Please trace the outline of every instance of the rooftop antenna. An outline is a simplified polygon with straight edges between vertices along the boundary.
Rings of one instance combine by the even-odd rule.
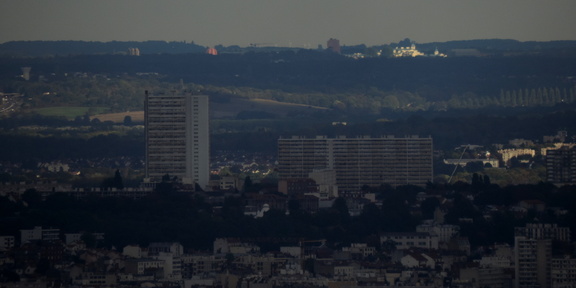
[[[453,171],[448,180],[448,183],[449,185],[457,169],[460,165],[460,161],[462,160],[463,156],[467,149],[470,145],[471,144],[467,144],[463,150],[463,151],[460,156],[460,157],[457,162]]]

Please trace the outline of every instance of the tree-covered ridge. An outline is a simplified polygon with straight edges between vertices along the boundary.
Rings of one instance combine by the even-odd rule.
[[[45,58],[0,58],[1,91],[22,93],[31,99],[30,105],[37,107],[65,105],[86,106],[105,106],[116,112],[142,108],[142,90],[189,89],[196,92],[209,94],[221,102],[231,97],[255,98],[331,108],[341,111],[378,114],[384,109],[409,111],[460,109],[460,108],[550,106],[560,103],[572,103],[575,98],[575,84],[572,77],[576,74],[576,58],[544,56],[500,57],[481,58],[469,57],[391,59],[383,58],[353,59],[339,55],[308,50],[278,52],[214,55],[199,54],[126,56],[122,55],[92,55]],[[17,80],[21,67],[31,67],[31,81]]]
[[[434,99],[435,88],[413,92],[406,90],[384,90],[376,87],[344,89],[332,92],[326,91],[312,91],[303,88],[300,92],[293,88],[288,91],[277,89],[266,89],[242,86],[221,86],[189,83],[184,86],[194,92],[210,95],[213,102],[227,102],[236,97],[247,99],[267,99],[282,102],[329,108],[342,112],[360,112],[378,115],[385,111],[442,111],[452,109],[475,109],[487,107],[533,107],[572,103],[576,101],[575,86],[563,85],[563,87],[543,87],[507,90],[503,89],[489,95],[479,95],[474,92],[455,93],[446,99]],[[58,106],[68,106],[106,107],[109,112],[118,112],[143,110],[143,91],[169,91],[181,86],[179,83],[173,83],[157,78],[92,76],[90,77],[68,77],[57,80],[42,82],[2,81],[4,91],[21,94],[25,96],[22,108],[29,109]]]

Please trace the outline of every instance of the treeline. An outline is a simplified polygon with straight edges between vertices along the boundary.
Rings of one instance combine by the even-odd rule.
[[[479,174],[472,184],[458,182],[451,185],[430,185],[425,189],[412,186],[366,188],[382,201],[382,207],[371,203],[365,203],[359,216],[350,216],[348,202],[341,198],[336,199],[330,208],[311,213],[301,208],[296,199],[285,198],[288,212],[272,209],[259,218],[244,215],[244,208],[251,196],[247,194],[237,194],[217,203],[209,203],[200,195],[184,194],[168,190],[154,193],[143,199],[133,200],[125,198],[90,198],[77,200],[63,193],[52,194],[42,201],[39,193],[33,190],[26,191],[20,201],[13,202],[6,197],[0,197],[0,234],[9,235],[18,233],[19,229],[29,229],[35,226],[58,227],[65,233],[90,232],[105,232],[105,242],[100,245],[119,247],[131,244],[147,245],[151,242],[179,241],[188,249],[210,250],[215,238],[222,237],[261,239],[327,239],[330,245],[334,246],[365,242],[380,248],[379,234],[385,232],[404,232],[415,231],[415,227],[424,219],[431,219],[436,209],[443,210],[446,223],[461,226],[460,236],[468,237],[474,248],[495,243],[513,243],[514,228],[531,222],[554,223],[576,230],[576,192],[573,186],[558,188],[550,184],[520,185],[502,188],[486,180]],[[502,209],[484,218],[485,208],[491,205],[508,208],[522,200],[538,200],[568,213],[552,213],[529,210],[524,214]],[[423,191],[429,196],[422,202],[417,202],[416,195]],[[268,249],[279,249],[268,245]],[[459,219],[469,219],[463,223]]]
[[[30,163],[30,168],[34,167],[40,162],[46,162],[69,159],[76,159],[76,161],[87,159],[114,158],[131,157],[142,158],[145,153],[144,139],[143,132],[139,135],[134,135],[120,136],[115,134],[105,135],[100,135],[86,139],[80,137],[60,136],[43,137],[39,136],[7,135],[6,134],[0,135],[0,158],[4,161],[15,163]]]
[[[453,109],[473,109],[485,107],[524,107],[547,106],[552,106],[563,103],[573,103],[576,101],[575,86],[561,89],[559,87],[549,88],[539,88],[506,90],[502,89],[499,96],[489,97],[479,97],[473,93],[466,93],[462,95],[453,95],[451,99],[444,103],[436,103],[436,105],[446,105],[446,107]]]
[[[211,145],[213,151],[235,150],[254,151],[265,151],[274,154],[277,149],[277,140],[280,136],[289,137],[296,135],[308,136],[325,135],[331,137],[342,135],[353,137],[364,135],[380,136],[385,135],[395,135],[399,138],[408,135],[432,136],[436,150],[449,150],[459,145],[470,144],[490,146],[495,143],[505,144],[511,139],[522,138],[541,142],[543,135],[554,135],[560,130],[565,130],[570,135],[576,135],[575,125],[576,116],[574,103],[550,107],[532,107],[489,109],[479,109],[472,113],[468,110],[462,109],[449,112],[432,111],[426,112],[400,113],[389,110],[379,116],[365,115],[343,115],[335,111],[303,118],[237,120],[212,120],[211,125],[212,132]],[[0,158],[12,161],[23,159],[55,160],[63,158],[116,157],[126,156],[135,157],[144,157],[144,130],[130,129],[117,136],[112,123],[100,122],[83,117],[72,120],[31,114],[31,115],[0,119]],[[44,130],[28,130],[18,127],[35,125],[48,127]],[[349,121],[348,125],[332,125],[332,121]],[[72,127],[85,129],[58,129],[58,127]],[[386,117],[378,121],[374,121],[379,117]],[[105,134],[94,138],[97,134]]]
[[[68,76],[53,77],[49,76],[42,81],[31,82],[8,80],[0,80],[4,92],[17,93],[23,94],[23,110],[45,107],[71,107],[76,106],[95,107],[103,107],[110,112],[123,112],[143,109],[144,90],[170,89],[171,84],[161,82],[157,79],[152,78],[146,79],[125,76],[121,77],[106,75],[86,75],[82,73]]]
[[[196,53],[205,53],[207,47],[193,42],[179,41],[111,41],[107,42],[91,41],[11,41],[0,44],[0,55],[21,56],[31,57],[42,56],[96,54],[126,54],[129,48],[138,48],[141,54],[173,54]],[[561,41],[519,41],[511,39],[478,39],[469,40],[423,43],[416,43],[418,49],[430,52],[439,49],[444,52],[449,52],[454,49],[477,49],[485,52],[498,53],[521,52],[531,51],[533,53],[556,53],[568,50],[574,54],[576,46],[576,41],[565,40]],[[228,46],[216,45],[215,48],[221,53],[278,52],[299,50],[298,48],[255,45],[244,47],[233,45]],[[370,47],[364,44],[349,46],[343,45],[341,48],[343,53],[347,54],[358,53],[365,53],[370,49],[377,51],[384,49],[392,49],[396,47],[408,47],[414,42],[407,38],[396,43],[384,44]]]
[[[138,48],[141,53],[151,54],[166,53],[173,53],[177,54],[186,53],[200,53],[205,52],[206,47],[194,44],[193,42],[173,41],[113,41],[109,42],[87,41],[11,41],[0,44],[0,55],[15,56],[24,56],[28,57],[66,55],[95,54],[128,54],[128,48]]]
[[[450,109],[477,109],[487,107],[522,107],[553,106],[559,104],[574,103],[576,99],[575,86],[569,86],[549,88],[500,89],[499,93],[492,96],[481,95],[471,92],[460,94],[454,94],[448,99],[428,99],[419,93],[402,90],[385,91],[374,87],[363,89],[357,88],[329,93],[316,91],[304,91],[297,93],[271,89],[263,89],[240,86],[230,87],[185,83],[184,87],[196,92],[210,95],[213,103],[226,102],[235,97],[254,99],[267,99],[284,102],[331,108],[340,113],[368,113],[374,115],[384,114],[391,110],[402,111],[444,111]],[[5,91],[20,93],[24,95],[22,109],[61,106],[105,107],[107,111],[116,112],[143,110],[143,91],[168,91],[182,86],[179,84],[167,82],[157,78],[119,77],[111,78],[96,76],[94,77],[68,77],[63,79],[45,82],[1,81]],[[248,117],[240,113],[239,120]],[[269,119],[274,115],[268,115]]]

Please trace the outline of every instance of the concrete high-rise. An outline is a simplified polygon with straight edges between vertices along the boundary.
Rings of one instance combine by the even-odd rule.
[[[552,239],[537,239],[524,236],[515,236],[514,250],[515,256],[515,288],[530,287],[537,287],[544,288],[551,287]]]
[[[146,91],[145,104],[146,150],[146,159],[145,182],[160,182],[164,175],[175,176],[180,183],[187,184],[197,184],[203,189],[209,185],[209,100],[207,95],[195,95],[173,91],[169,93],[159,93],[153,94]]]
[[[541,288],[552,287],[552,265],[553,261],[552,254],[552,245],[553,241],[558,241],[566,243],[570,243],[570,229],[567,227],[561,227],[556,224],[529,223],[524,227],[515,227],[515,239],[514,251],[515,273],[516,277],[515,282],[515,287],[519,288],[526,287],[537,287]],[[561,278],[555,280],[563,280]]]
[[[571,185],[576,184],[576,147],[571,147],[567,145],[557,149],[548,150],[546,154],[546,163],[547,181],[560,186],[565,185]]]
[[[313,138],[297,137],[278,139],[279,174],[281,179],[308,178],[311,172],[323,169],[331,169],[336,171],[336,183],[339,191],[349,192],[360,191],[363,186],[379,186],[383,184],[389,184],[394,186],[410,184],[424,186],[427,182],[432,180],[433,174],[432,152],[433,147],[431,138],[408,137],[404,138],[396,138],[392,136],[374,138],[370,137],[350,138],[343,137],[331,138],[320,136]]]

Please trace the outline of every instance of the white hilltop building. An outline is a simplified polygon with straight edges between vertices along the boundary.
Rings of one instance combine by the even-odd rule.
[[[439,52],[437,48],[435,50],[433,54],[427,55],[417,50],[415,44],[413,44],[409,47],[396,47],[393,51],[393,57],[414,57],[421,56],[442,57],[447,57],[447,55]]]
[[[409,47],[396,47],[393,51],[393,56],[396,57],[411,57],[424,56],[425,54],[417,50],[415,44],[413,44]]]
[[[429,56],[438,57],[447,57],[447,55],[443,53],[440,53],[438,50],[438,48],[435,48],[435,50],[433,54]]]

